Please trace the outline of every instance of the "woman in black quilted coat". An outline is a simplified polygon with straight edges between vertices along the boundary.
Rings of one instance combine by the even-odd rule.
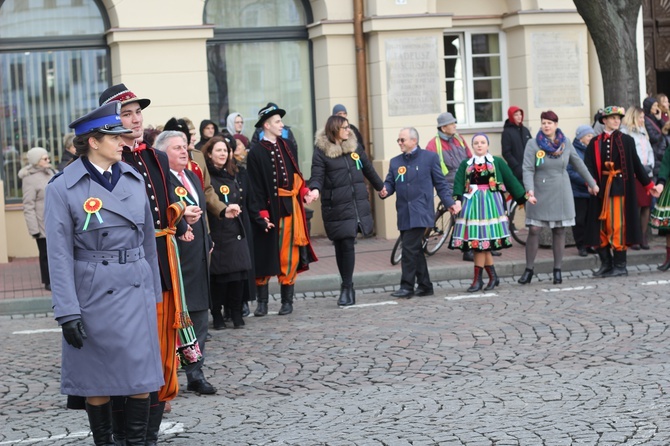
[[[316,132],[311,172],[312,176],[309,182],[310,190],[319,192],[322,202],[321,209],[327,237],[334,242],[337,263],[342,282],[338,306],[355,305],[355,291],[353,287],[353,274],[355,262],[354,242],[359,232],[368,237],[373,233],[373,221],[367,188],[364,180],[366,177],[376,191],[383,189],[383,182],[376,172],[362,147],[351,130],[347,119],[340,116],[330,116],[323,130]]]

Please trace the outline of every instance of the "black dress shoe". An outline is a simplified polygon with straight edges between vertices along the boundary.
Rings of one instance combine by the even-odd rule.
[[[248,301],[244,301],[243,303],[242,312],[242,317],[248,317],[250,314],[249,304]]]
[[[434,295],[434,289],[432,288],[428,289],[417,289],[416,296],[419,297],[431,296]]]
[[[640,247],[642,250],[649,250],[650,248],[650,246],[649,245],[641,244]]]
[[[578,248],[578,255],[581,257],[587,257],[588,255],[587,249],[583,247],[579,247],[581,248]]]
[[[414,292],[415,291],[401,288],[390,295],[393,297],[410,299],[414,294]]]
[[[44,290],[51,291],[51,285],[49,284],[45,284],[44,288],[46,289]]]
[[[194,381],[187,383],[187,390],[192,391],[199,394],[210,395],[214,394],[218,391],[213,386],[204,379],[200,380]]]

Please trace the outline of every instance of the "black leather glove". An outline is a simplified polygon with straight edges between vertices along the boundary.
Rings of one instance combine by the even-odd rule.
[[[65,323],[61,325],[62,329],[63,335],[67,343],[72,346],[78,349],[82,348],[83,344],[83,339],[87,338],[81,319],[76,319]]]
[[[38,234],[32,234],[32,236],[34,239],[38,239],[40,237],[40,233],[36,233]]]

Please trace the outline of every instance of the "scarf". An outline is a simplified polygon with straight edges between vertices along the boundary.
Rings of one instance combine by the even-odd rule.
[[[565,136],[560,129],[557,129],[555,137],[552,141],[544,135],[540,130],[536,137],[536,141],[540,149],[544,151],[552,158],[557,158],[561,156],[564,150],[565,140],[566,140]]]

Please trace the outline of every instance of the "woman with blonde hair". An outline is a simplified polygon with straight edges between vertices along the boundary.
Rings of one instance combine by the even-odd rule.
[[[653,150],[646,131],[644,110],[640,107],[632,106],[628,108],[622,121],[621,132],[630,135],[635,140],[636,150],[637,154],[649,178],[653,177],[653,171],[655,162]],[[640,182],[636,180],[636,192],[638,205],[640,209],[640,215],[642,231],[642,243],[639,245],[634,245],[630,248],[636,250],[641,248],[646,250],[649,249],[648,241],[648,225],[650,217],[651,201],[651,195],[647,194],[644,188]]]

